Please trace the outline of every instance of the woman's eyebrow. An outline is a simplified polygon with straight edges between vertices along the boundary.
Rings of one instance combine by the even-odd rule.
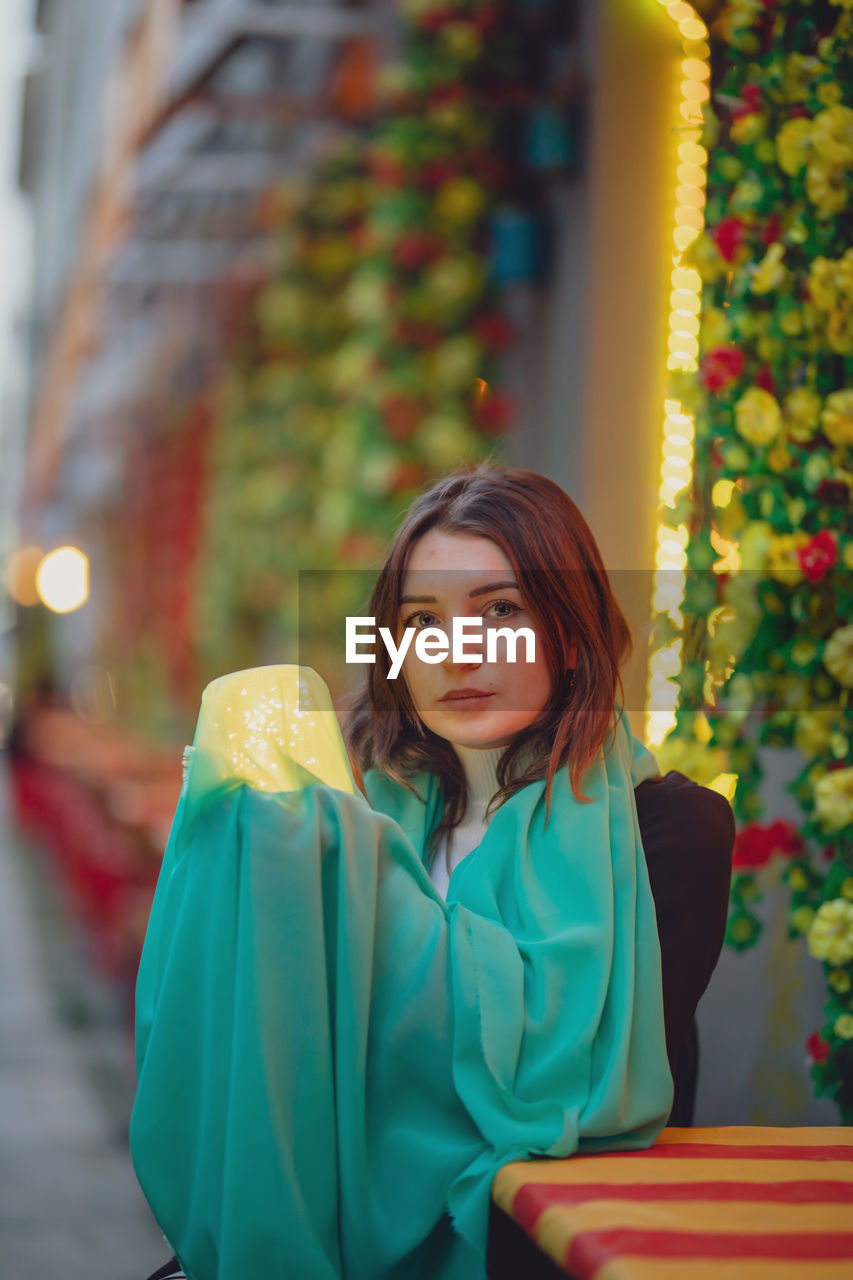
[[[473,588],[468,594],[471,599],[497,590],[508,589],[518,590],[517,583],[510,580],[503,580]],[[399,604],[416,603],[435,603],[437,599],[433,596],[423,595],[419,596],[411,595],[405,595],[400,598]]]

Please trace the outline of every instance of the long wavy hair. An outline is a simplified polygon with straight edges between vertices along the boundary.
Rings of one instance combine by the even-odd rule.
[[[409,555],[415,542],[431,529],[482,536],[497,544],[513,566],[524,605],[534,619],[552,680],[552,697],[537,718],[506,747],[497,767],[498,790],[488,812],[529,783],[546,777],[546,821],[550,808],[551,787],[557,770],[568,764],[571,787],[577,799],[588,802],[581,790],[583,775],[602,746],[616,715],[617,690],[621,693],[620,667],[632,648],[629,627],[615,598],[594,537],[576,505],[556,483],[534,472],[486,463],[453,471],[416,498],[393,538],[373,590],[368,610],[377,623],[398,634],[399,603]],[[467,808],[467,784],[462,766],[450,743],[427,728],[417,714],[405,679],[389,680],[390,659],[384,646],[377,646],[376,663],[369,666],[365,685],[342,707],[347,748],[360,769],[375,768],[416,791],[411,780],[418,772],[439,775],[444,799],[444,816],[432,835],[429,852],[432,856],[443,835],[460,824]],[[524,750],[526,766],[514,773],[513,764]],[[574,675],[569,665],[572,642],[577,645]]]

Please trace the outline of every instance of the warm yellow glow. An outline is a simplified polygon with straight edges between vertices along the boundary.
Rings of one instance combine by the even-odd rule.
[[[10,554],[5,563],[3,576],[6,589],[13,600],[20,606],[31,606],[38,603],[39,597],[36,587],[36,572],[44,556],[44,550],[36,545],[21,546]]]
[[[707,101],[710,97],[710,91],[708,86],[704,82],[693,80],[686,80],[682,85],[682,91],[684,98],[691,102],[701,103]]]
[[[706,61],[700,58],[693,57],[685,59],[681,65],[682,72],[688,78],[696,80],[706,80],[710,78],[710,69]]]
[[[693,210],[702,210],[706,204],[704,191],[693,185],[681,185],[676,192],[676,197],[681,206],[685,206]],[[691,224],[701,226],[702,220],[700,219],[698,223]]]
[[[692,362],[692,367],[695,368],[695,359],[698,355],[699,345],[695,338],[690,335],[685,335],[678,333],[672,333],[668,341],[669,350],[675,355],[680,355]]]
[[[678,158],[684,163],[699,167],[704,167],[707,163],[708,156],[705,148],[695,141],[682,141],[678,147]]]
[[[712,567],[714,572],[719,574],[739,571],[741,564],[738,543],[723,538],[716,530],[712,530],[710,536],[711,544],[721,557]]]
[[[725,479],[716,482],[713,487],[712,492],[712,500],[715,506],[719,508],[724,508],[729,505],[736,487],[735,482]]]
[[[87,601],[89,594],[89,563],[85,553],[72,546],[63,546],[46,554],[39,564],[35,581],[39,598],[46,607],[57,613],[67,613],[79,608]]]
[[[673,289],[690,292],[698,296],[701,290],[701,278],[698,271],[692,268],[676,267],[671,273],[671,282]]]
[[[667,370],[696,372],[698,365],[702,280],[695,268],[682,265],[682,256],[704,227],[707,150],[701,145],[702,105],[710,99],[710,48],[706,41],[708,30],[691,5],[680,0],[658,0],[678,27],[682,45],[680,100],[673,128],[678,133],[675,200],[670,216],[672,246],[667,349]],[[662,509],[658,531],[652,609],[667,616],[677,628],[683,626],[682,604],[686,579],[688,529],[683,523],[672,529],[665,513],[691,484],[694,449],[694,422],[678,400],[665,400],[659,496]],[[654,652],[650,657],[646,715],[646,737],[651,746],[660,745],[675,725],[679,693],[676,681],[681,668],[681,639]],[[722,564],[737,556],[736,544],[727,544]]]
[[[693,291],[686,289],[675,289],[670,296],[670,306],[676,313],[683,314],[683,313],[698,314],[701,307],[701,303],[699,298]]]
[[[698,233],[695,228],[684,226],[677,226],[673,234],[673,240],[675,245],[679,252],[683,252],[696,238]]]
[[[738,774],[728,773],[722,773],[718,775],[708,784],[710,789],[722,795],[731,803],[734,799],[738,778]]]

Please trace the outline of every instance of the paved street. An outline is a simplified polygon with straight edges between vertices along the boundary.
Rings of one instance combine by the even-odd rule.
[[[32,852],[21,845],[10,828],[4,778],[0,777],[0,1275],[34,1280],[141,1280],[169,1255],[133,1175],[125,1139],[131,1088],[126,1035],[116,1020],[93,1015],[77,994],[76,1027],[59,1013],[76,1007],[69,1000],[69,974],[56,975],[58,950],[50,936],[50,914],[39,901],[39,876]],[[93,988],[92,1004],[100,1007]]]

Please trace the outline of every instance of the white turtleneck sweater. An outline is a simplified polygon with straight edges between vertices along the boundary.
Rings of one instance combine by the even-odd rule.
[[[498,790],[497,766],[506,748],[483,749],[452,745],[464,769],[468,790],[468,805],[462,822],[443,838],[432,861],[429,871],[430,877],[438,892],[445,899],[449,883],[446,854],[448,841],[450,845],[450,868],[451,872],[465,856],[478,846],[486,831],[485,812],[491,799]],[[522,772],[530,762],[533,753],[528,749],[516,761],[514,773]]]

